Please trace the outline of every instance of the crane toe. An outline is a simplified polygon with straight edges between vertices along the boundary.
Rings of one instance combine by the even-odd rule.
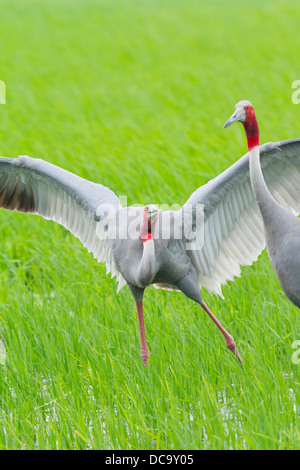
[[[233,338],[231,335],[228,335],[225,340],[226,342],[226,346],[237,358],[241,365],[242,365],[242,361],[240,356],[237,350],[234,339]]]
[[[145,367],[147,366],[147,362],[149,357],[149,352],[147,348],[147,350],[143,349],[145,350],[142,349],[141,354],[141,359],[143,360]]]

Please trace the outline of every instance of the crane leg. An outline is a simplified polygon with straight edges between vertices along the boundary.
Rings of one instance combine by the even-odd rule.
[[[177,284],[179,289],[189,298],[201,305],[204,310],[214,322],[223,335],[226,343],[227,348],[234,354],[242,365],[241,359],[236,347],[233,337],[230,335],[216,318],[204,302],[202,298],[201,293],[199,289],[198,276],[195,268],[192,268],[190,272],[181,279]]]
[[[143,309],[143,305],[142,300],[136,302],[136,304],[138,315],[139,327],[140,331],[141,347],[141,357],[143,361],[145,366],[147,366],[148,356],[149,358],[149,352],[147,344],[145,329],[144,322]]]
[[[226,330],[217,319],[210,310],[204,302],[203,299],[200,304],[201,306],[213,321],[222,333],[224,337],[227,348],[235,355],[241,364],[242,366],[242,361],[240,356],[237,350],[234,339],[233,338]]]

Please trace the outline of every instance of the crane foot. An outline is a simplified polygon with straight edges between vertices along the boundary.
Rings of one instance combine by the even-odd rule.
[[[145,367],[147,366],[147,362],[149,357],[149,353],[148,349],[146,350],[147,349],[142,349],[141,352],[141,359],[143,360]]]
[[[237,350],[233,337],[231,335],[227,335],[229,336],[225,339],[226,343],[226,347],[236,356],[242,367],[243,369],[243,366],[241,358]]]

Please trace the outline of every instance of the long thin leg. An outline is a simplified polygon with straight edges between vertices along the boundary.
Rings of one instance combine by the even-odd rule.
[[[201,306],[213,321],[222,333],[224,337],[226,344],[227,348],[235,355],[242,365],[242,361],[238,352],[233,338],[225,329],[221,324],[216,318],[204,302],[203,299],[200,304]]]
[[[147,344],[146,336],[145,331],[144,320],[142,299],[141,301],[137,301],[136,304],[138,315],[139,327],[140,331],[141,347],[141,357],[143,361],[145,366],[147,366],[147,361],[149,356],[149,352]]]
[[[233,338],[225,329],[216,318],[207,306],[202,299],[201,293],[199,289],[198,275],[195,268],[191,268],[191,271],[178,282],[178,288],[189,298],[201,305],[201,306],[213,321],[222,333],[224,337],[226,344],[227,348],[235,355],[242,365],[242,361],[237,351],[235,343]]]

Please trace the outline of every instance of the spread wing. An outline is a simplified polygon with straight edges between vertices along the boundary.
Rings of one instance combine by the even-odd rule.
[[[202,249],[190,250],[188,254],[193,262],[199,274],[199,284],[210,290],[222,296],[221,285],[234,278],[234,276],[240,276],[240,265],[251,265],[258,257],[265,246],[265,239],[262,219],[251,186],[249,171],[249,157],[248,153],[224,172],[193,193],[186,203],[193,205],[204,204],[204,241]],[[261,166],[266,183],[270,191],[279,204],[298,215],[300,211],[300,139],[296,139],[273,143],[269,143],[260,147]]]
[[[112,227],[116,222],[115,215],[121,207],[119,199],[109,188],[86,180],[72,173],[44,161],[26,156],[20,156],[16,158],[6,158],[0,157],[0,207],[9,210],[15,210],[27,213],[37,214],[46,219],[54,220],[72,232],[93,255],[98,261],[107,264],[107,273],[111,272],[112,276],[116,275],[120,288],[126,282],[116,268],[112,254],[112,242],[108,234],[113,232]]]

